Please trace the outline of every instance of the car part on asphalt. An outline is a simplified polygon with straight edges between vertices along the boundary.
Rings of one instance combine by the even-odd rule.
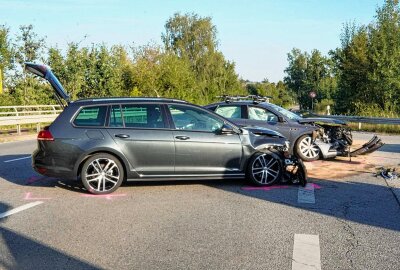
[[[351,131],[345,122],[337,119],[316,117],[304,118],[283,108],[268,102],[269,97],[260,97],[252,95],[248,96],[226,96],[219,96],[225,100],[222,102],[216,103],[205,106],[206,108],[215,112],[229,119],[236,124],[242,127],[249,126],[258,126],[275,130],[281,133],[291,141],[290,153],[298,155],[302,160],[311,161],[321,158],[326,159],[338,156],[346,156],[353,157],[362,154],[368,154],[380,148],[384,144],[379,140],[372,140],[360,148],[353,151],[350,148],[353,142]]]
[[[398,172],[397,172],[396,168],[389,168],[381,167],[379,168],[378,168],[376,173],[375,174],[376,177],[380,176],[387,180],[397,180],[399,176]]]
[[[248,178],[258,185],[267,186],[277,182],[288,176],[292,179],[307,179],[305,167],[291,171],[287,171],[288,164],[298,164],[295,157],[289,157],[289,141],[279,132],[264,128],[241,128],[221,116],[202,107],[179,100],[159,98],[101,98],[70,101],[69,97],[55,76],[47,66],[26,63],[27,70],[49,81],[55,92],[57,98],[65,108],[52,124],[38,134],[38,147],[32,155],[32,164],[34,169],[42,175],[71,179],[81,179],[87,190],[95,194],[107,194],[116,190],[123,181],[182,180],[241,179]]]
[[[285,170],[283,179],[287,182],[293,184],[298,184],[304,187],[307,183],[307,171],[305,166],[303,162],[300,158],[293,157],[290,159],[286,159],[285,162],[286,167]]]

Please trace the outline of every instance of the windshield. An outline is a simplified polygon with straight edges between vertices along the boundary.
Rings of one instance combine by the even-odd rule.
[[[303,118],[298,115],[281,107],[274,104],[269,104],[269,106],[270,106],[277,111],[282,114],[286,117],[291,120],[299,120]]]

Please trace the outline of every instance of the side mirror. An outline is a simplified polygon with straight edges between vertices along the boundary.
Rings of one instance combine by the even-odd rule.
[[[234,134],[236,133],[232,127],[226,124],[224,124],[220,130],[220,134],[223,135],[227,135]]]
[[[285,120],[282,116],[278,116],[278,122],[285,122]]]

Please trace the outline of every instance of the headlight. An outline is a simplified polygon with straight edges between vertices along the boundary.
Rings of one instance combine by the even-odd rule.
[[[286,140],[285,143],[284,151],[288,151],[290,148],[290,141]]]
[[[290,150],[289,152],[290,146],[290,141],[287,141],[286,139],[283,153],[285,157],[286,158],[290,158]]]

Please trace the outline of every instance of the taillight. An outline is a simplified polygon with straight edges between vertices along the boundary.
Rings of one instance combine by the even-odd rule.
[[[43,130],[38,133],[37,140],[42,141],[54,141],[54,138],[49,130]]]

